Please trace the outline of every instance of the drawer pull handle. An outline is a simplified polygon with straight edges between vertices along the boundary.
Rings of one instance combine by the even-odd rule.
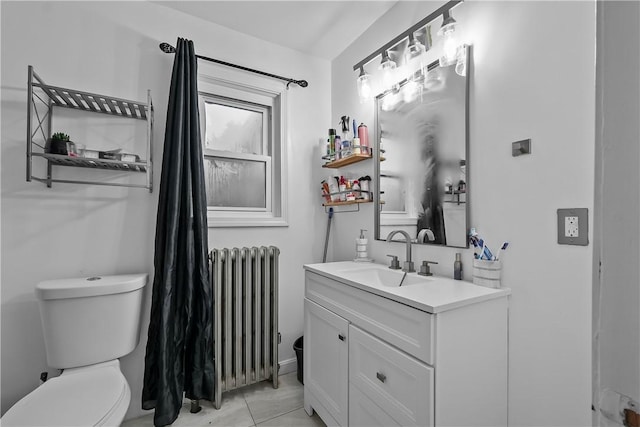
[[[345,341],[346,337],[342,334],[338,334],[338,338],[342,341]]]
[[[386,381],[386,377],[383,373],[377,372],[376,375],[377,379],[381,381],[383,384]]]

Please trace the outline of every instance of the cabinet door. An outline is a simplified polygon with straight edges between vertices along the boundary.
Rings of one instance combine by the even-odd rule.
[[[305,299],[304,367],[304,378],[305,392],[311,392],[317,400],[339,425],[347,427],[348,421],[348,322],[343,318],[310,301]],[[322,416],[321,411],[317,411]]]

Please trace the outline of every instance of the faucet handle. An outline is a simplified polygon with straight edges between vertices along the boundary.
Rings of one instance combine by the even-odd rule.
[[[401,268],[399,262],[398,257],[394,255],[387,254],[386,256],[391,257],[391,265],[388,267],[391,269],[397,270]]]
[[[420,270],[418,273],[419,275],[428,276],[432,276],[433,274],[430,270],[429,264],[438,264],[438,262],[431,261],[427,260],[424,260],[421,265]]]

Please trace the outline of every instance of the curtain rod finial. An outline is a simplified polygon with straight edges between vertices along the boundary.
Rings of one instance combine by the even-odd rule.
[[[285,88],[289,89],[289,85],[294,84],[304,88],[308,86],[308,82],[305,80],[301,80],[289,79],[287,84]]]
[[[159,46],[162,51],[166,53],[175,53],[176,49],[174,47],[169,44],[165,42],[164,42],[159,45]]]

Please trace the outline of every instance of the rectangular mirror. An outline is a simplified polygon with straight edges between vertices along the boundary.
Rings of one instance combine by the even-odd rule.
[[[385,240],[390,231],[400,229],[406,231],[415,243],[459,247],[468,247],[469,212],[468,197],[468,63],[470,56],[469,47],[465,46],[466,60],[463,64],[440,67],[437,61],[430,63],[425,81],[420,86],[406,80],[397,91],[388,91],[376,97],[375,138],[375,188],[377,193],[375,215],[375,239]]]

